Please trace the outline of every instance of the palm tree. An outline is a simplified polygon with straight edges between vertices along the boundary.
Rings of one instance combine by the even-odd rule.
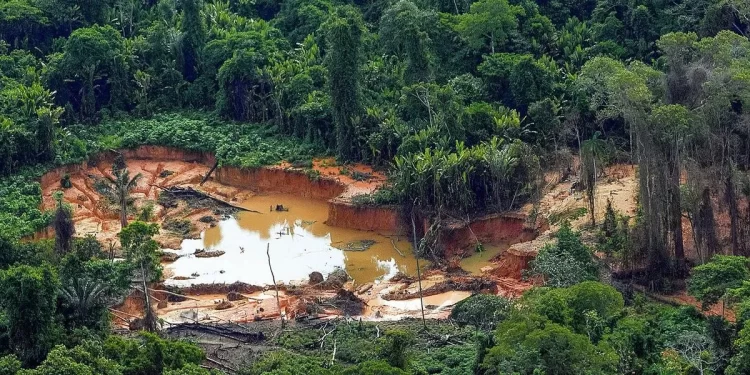
[[[130,178],[130,173],[126,168],[120,169],[113,167],[113,173],[114,177],[105,176],[105,179],[101,179],[96,182],[95,187],[98,192],[106,197],[113,204],[119,206],[121,226],[124,229],[127,225],[127,210],[129,205],[132,204],[132,198],[130,198],[130,192],[137,186],[138,182],[142,177],[140,173]]]
[[[84,320],[88,319],[90,311],[100,305],[107,296],[109,289],[108,284],[100,281],[92,280],[88,278],[73,278],[68,284],[61,288],[60,293],[62,297],[72,309],[73,308],[80,319]]]

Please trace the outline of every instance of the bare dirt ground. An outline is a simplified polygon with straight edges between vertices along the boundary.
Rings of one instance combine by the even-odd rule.
[[[317,172],[322,176],[333,178],[340,183],[346,186],[346,190],[339,196],[335,199],[349,199],[354,196],[362,194],[369,194],[373,192],[383,185],[387,179],[386,175],[381,171],[377,171],[370,166],[362,164],[356,164],[338,165],[333,157],[313,160],[313,165],[311,169]],[[288,168],[292,166],[288,163],[282,163],[276,168]]]
[[[185,291],[186,299],[178,301],[159,291],[152,291],[157,313],[167,326],[191,322],[212,323],[240,323],[273,320],[282,315],[289,319],[305,316],[313,316],[317,319],[347,315],[358,316],[365,320],[393,320],[422,315],[417,292],[418,284],[414,279],[405,278],[400,281],[393,281],[357,286],[350,282],[339,289],[324,289],[314,286],[286,285],[279,295],[281,312],[272,289],[250,293],[242,293],[238,300],[229,301],[227,293],[204,293],[198,289]],[[153,221],[162,227],[156,239],[163,248],[179,248],[183,238],[195,238],[212,223],[199,220],[208,215],[219,221],[220,215],[210,207],[193,207],[184,201],[177,201],[174,207],[165,207],[159,204],[159,194],[163,189],[172,187],[191,188],[229,203],[238,205],[254,195],[255,191],[221,184],[210,178],[204,185],[199,184],[211,167],[201,163],[153,159],[127,159],[126,164],[131,176],[142,176],[132,194],[135,203],[128,220],[134,220],[143,207],[153,203],[154,209]],[[117,235],[121,229],[117,211],[95,189],[95,181],[112,177],[111,164],[103,162],[69,173],[71,187],[63,190],[59,179],[48,178],[43,187],[43,209],[53,209],[56,204],[52,194],[62,190],[65,201],[73,207],[77,236],[93,235],[102,243],[118,247]],[[363,165],[338,166],[332,159],[314,160],[312,169],[323,178],[335,180],[345,188],[336,199],[345,200],[359,194],[372,193],[386,181],[385,174]],[[468,279],[455,280],[439,271],[434,271],[422,281],[425,297],[425,315],[429,318],[446,318],[453,304],[471,295],[473,287]],[[142,315],[143,307],[140,297],[134,293],[120,305],[113,308],[114,322],[125,329],[133,319]],[[163,228],[165,222],[187,220],[192,224],[189,233],[175,233]],[[345,306],[352,303],[361,304],[360,311],[352,312]],[[294,169],[290,164],[268,167],[273,170]],[[504,294],[515,295],[521,292],[510,286]]]
[[[129,213],[129,219],[134,219],[137,212],[149,203],[154,204],[154,216],[153,221],[162,224],[167,220],[187,219],[194,223],[193,235],[209,225],[198,221],[200,217],[213,215],[210,209],[192,210],[183,202],[176,207],[166,208],[157,204],[159,193],[162,188],[175,186],[196,187],[209,168],[198,163],[152,160],[128,160],[127,165],[131,177],[141,173],[141,177],[131,196],[135,199],[134,212]],[[111,243],[119,247],[117,235],[121,229],[117,211],[93,188],[97,179],[112,178],[111,165],[102,163],[95,166],[69,175],[72,188],[62,189],[59,182],[42,186],[43,194],[43,209],[52,209],[56,205],[52,194],[57,191],[62,191],[66,202],[73,207],[76,236],[94,235],[103,244]],[[239,200],[250,193],[209,181],[200,188],[208,193],[227,200]],[[178,247],[183,237],[162,229],[156,239],[163,247],[170,248]]]

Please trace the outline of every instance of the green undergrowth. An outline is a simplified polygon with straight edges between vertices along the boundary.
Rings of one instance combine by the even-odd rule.
[[[153,145],[173,147],[191,151],[211,152],[216,154],[221,164],[234,166],[251,168],[274,164],[284,160],[294,163],[309,164],[313,157],[326,155],[322,147],[291,137],[279,135],[278,131],[274,126],[252,125],[222,120],[212,115],[196,113],[170,113],[157,115],[149,119],[108,120],[95,127],[79,126],[71,128],[74,135],[95,147],[88,147],[95,152],[109,149],[132,148],[144,145]]]
[[[40,211],[42,190],[38,181],[44,169],[38,168],[24,170],[16,175],[0,178],[0,234],[6,238],[17,238],[28,236],[45,227],[51,219],[51,213]]]
[[[352,197],[352,203],[357,206],[361,206],[365,207],[370,206],[378,206],[398,204],[399,202],[399,194],[391,187],[386,186],[370,194],[360,194]]]
[[[387,349],[396,342],[409,343],[402,354],[408,363],[406,367],[407,373],[422,374],[466,374],[471,373],[476,360],[477,349],[475,341],[476,331],[473,327],[459,327],[447,321],[428,320],[426,330],[420,320],[409,318],[394,322],[362,323],[355,321],[336,323],[333,331],[321,342],[322,331],[320,327],[307,327],[284,331],[277,339],[275,343],[287,358],[303,358],[314,363],[324,363],[330,360],[336,346],[335,364],[353,370],[350,366],[377,361],[398,362]],[[258,374],[267,369],[261,360],[254,368]],[[334,323],[325,328],[326,332],[333,330]],[[331,374],[340,373],[332,369]],[[324,375],[330,372],[319,372]]]

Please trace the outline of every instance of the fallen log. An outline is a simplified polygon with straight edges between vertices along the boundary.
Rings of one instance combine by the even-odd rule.
[[[265,335],[261,332],[256,333],[248,332],[243,328],[243,332],[230,328],[225,325],[208,325],[195,322],[193,323],[187,323],[177,324],[169,328],[169,332],[184,330],[194,331],[217,336],[243,343],[257,342],[265,340]]]
[[[391,243],[393,248],[397,253],[403,257],[405,257],[405,255],[399,250],[394,241],[391,237],[390,239]]]
[[[210,178],[211,174],[215,171],[219,164],[219,163],[218,159],[211,168],[203,178],[199,185],[200,186],[201,186]]]
[[[206,357],[205,359],[211,363],[236,373],[238,370],[231,367],[215,360],[207,356]]]
[[[128,313],[113,309],[114,308],[108,308],[113,314],[117,313],[133,318],[140,318],[139,316],[133,315]]]
[[[160,189],[165,192],[177,197],[194,197],[202,199],[209,199],[221,205],[226,206],[241,211],[257,213],[261,214],[261,212],[243,207],[229,202],[220,198],[213,196],[208,193],[195,189],[189,186],[185,187],[175,186],[169,187],[165,187],[157,185],[151,185]]]
[[[183,295],[165,290],[158,290],[150,288],[149,289],[150,291],[155,292],[159,292],[171,295],[188,299],[196,301],[201,301],[201,300],[196,298]]]

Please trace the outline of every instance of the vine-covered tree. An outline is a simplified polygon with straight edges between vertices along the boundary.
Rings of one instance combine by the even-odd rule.
[[[180,0],[180,4],[182,9],[182,17],[180,25],[182,36],[180,48],[181,52],[180,61],[181,70],[184,78],[189,82],[192,82],[198,78],[201,51],[205,43],[206,34],[204,25],[200,13],[202,0]]]
[[[358,156],[358,133],[357,128],[361,120],[362,110],[360,80],[360,67],[363,27],[363,23],[360,13],[354,8],[350,6],[339,6],[334,12],[324,26],[326,33],[328,52],[326,59],[326,65],[328,69],[328,79],[331,95],[332,113],[336,136],[336,148],[338,157],[344,160],[352,160]]]
[[[25,265],[19,265],[0,272],[0,282],[2,297],[0,302],[8,322],[8,340],[11,350],[27,365],[35,365],[43,360],[54,343],[55,325],[54,315],[56,298],[59,282],[56,272],[51,266],[47,265],[36,267]]]
[[[73,219],[72,208],[63,201],[63,196],[61,192],[56,192],[54,197],[57,203],[53,225],[55,233],[55,251],[59,256],[63,256],[67,254],[71,251],[73,244],[73,237],[75,233],[75,226]]]

